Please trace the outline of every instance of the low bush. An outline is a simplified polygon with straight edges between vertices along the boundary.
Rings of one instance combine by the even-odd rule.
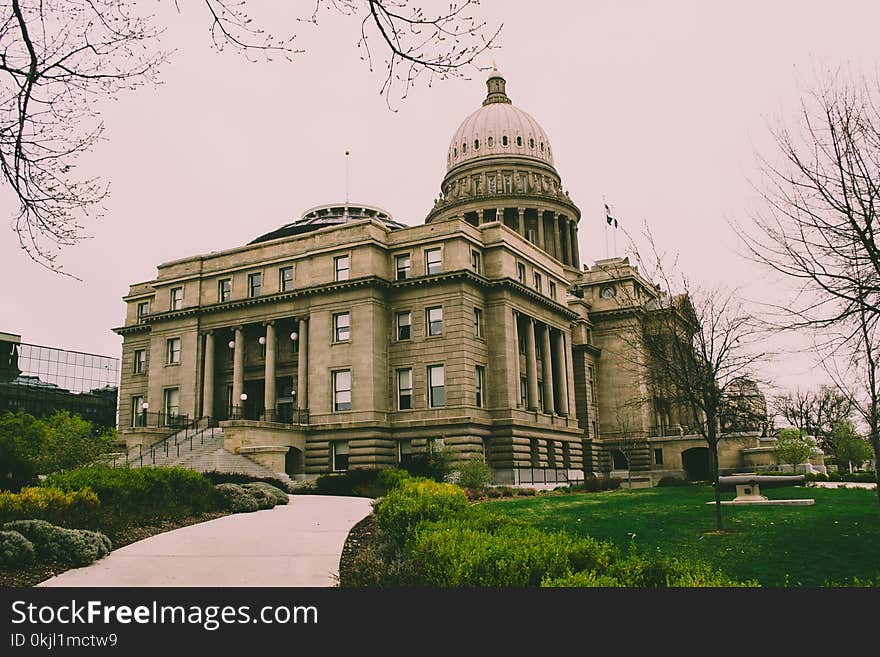
[[[385,493],[400,486],[404,481],[411,478],[410,473],[404,469],[398,468],[380,469],[377,479],[377,483],[383,487]]]
[[[257,498],[252,492],[237,484],[229,483],[225,483],[214,486],[223,501],[222,507],[234,513],[244,513],[256,511],[260,509],[260,504]]]
[[[214,485],[225,483],[241,484],[252,483],[265,483],[289,493],[293,491],[289,483],[277,478],[269,477],[261,477],[238,473],[220,472],[216,470],[200,473],[205,477]]]
[[[56,526],[42,520],[20,520],[4,524],[2,529],[18,532],[32,543],[37,559],[42,562],[50,562],[72,566],[85,566],[101,558],[110,552],[112,546],[108,537],[101,533],[80,529],[70,529]]]
[[[14,569],[26,566],[33,562],[35,558],[35,552],[33,544],[19,532],[11,530],[6,531],[0,531],[0,569]]]
[[[621,488],[621,480],[609,477],[587,477],[583,483],[571,487],[572,492],[599,492],[609,490],[615,490]]]
[[[262,510],[274,508],[276,503],[273,495],[269,494],[265,489],[255,488],[248,484],[245,484],[240,487],[256,501],[259,510]]]
[[[850,473],[846,472],[842,473],[836,472],[830,472],[826,475],[819,473],[809,473],[805,475],[805,481],[809,482],[820,481],[843,482],[866,483],[876,483],[876,474],[872,471]]]
[[[102,513],[102,525],[127,525],[133,523],[179,517],[215,510],[218,502],[214,488],[209,480],[197,472],[182,468],[155,467],[131,468],[87,467],[50,475],[42,484],[46,487],[54,487],[66,491],[92,489],[101,501]]]
[[[482,457],[474,457],[470,458],[456,468],[459,474],[457,484],[464,488],[480,489],[486,486],[492,482],[493,476],[492,469],[487,465]]]
[[[0,491],[0,524],[16,520],[35,519],[44,520],[56,525],[84,528],[96,527],[99,521],[100,503],[97,495],[90,488],[66,492],[56,488],[34,487],[25,487],[18,493]]]
[[[444,517],[461,513],[469,507],[467,497],[462,489],[454,485],[421,478],[411,478],[404,481],[380,500],[376,506],[377,526],[394,545],[402,546],[407,536],[420,522],[438,520]]]
[[[405,469],[354,469],[341,473],[337,473],[320,476],[316,481],[315,493],[325,495],[349,496],[378,498],[384,495],[411,477]]]
[[[272,501],[272,505],[287,505],[289,501],[288,493],[283,490],[264,482],[251,482],[242,484],[242,488],[252,491],[260,491]]]

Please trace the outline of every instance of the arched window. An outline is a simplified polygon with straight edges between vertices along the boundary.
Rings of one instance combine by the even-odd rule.
[[[487,146],[491,148],[494,144],[494,140],[492,136],[489,136],[487,140]]]
[[[516,139],[516,145],[519,147],[521,147],[523,142],[522,143],[522,138],[521,136],[517,136]]]
[[[479,140],[477,139],[475,140],[474,141],[474,150],[478,150],[479,148]]]
[[[454,156],[456,159],[458,155],[458,151],[456,146],[454,149]]]
[[[543,154],[544,151],[544,143],[542,142],[540,142],[540,149]]]
[[[502,145],[504,146],[508,146],[508,137],[505,135],[503,135],[502,138]]]
[[[534,149],[535,145],[535,142],[533,138],[530,138],[529,141],[529,148]]]
[[[467,146],[466,142],[463,142],[462,147],[462,154],[464,155],[467,151]]]

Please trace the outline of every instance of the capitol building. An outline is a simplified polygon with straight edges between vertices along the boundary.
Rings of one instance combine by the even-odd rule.
[[[119,427],[130,448],[147,449],[182,427],[212,427],[224,451],[299,480],[346,469],[391,467],[433,449],[451,450],[456,459],[482,458],[492,467],[496,484],[558,483],[626,470],[646,486],[665,476],[701,477],[709,466],[705,442],[693,432],[694,419],[652,387],[648,364],[635,353],[647,317],[661,306],[659,290],[624,257],[584,264],[577,245],[581,211],[564,188],[549,137],[533,117],[510,102],[502,75],[492,72],[483,104],[461,122],[450,142],[439,197],[420,225],[404,225],[380,207],[354,203],[324,204],[304,212],[300,219],[237,247],[160,264],[155,278],[129,286],[124,325],[113,330],[123,337]],[[767,448],[755,432],[724,439],[720,447],[721,468],[731,471],[759,462]],[[639,443],[622,459],[621,443]]]

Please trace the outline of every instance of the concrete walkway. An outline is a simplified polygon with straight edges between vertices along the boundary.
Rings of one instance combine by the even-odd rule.
[[[288,505],[251,513],[236,514],[157,535],[113,551],[105,558],[89,566],[64,572],[38,586],[105,587],[141,586],[146,587],[175,586],[191,587],[260,586],[334,586],[342,549],[350,528],[371,512],[371,500],[367,498],[300,495],[291,497]]]

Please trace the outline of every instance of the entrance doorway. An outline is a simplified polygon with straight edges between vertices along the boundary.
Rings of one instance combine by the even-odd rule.
[[[708,448],[703,447],[689,449],[682,452],[682,463],[688,480],[693,481],[707,481],[711,479],[711,472],[710,453]]]

